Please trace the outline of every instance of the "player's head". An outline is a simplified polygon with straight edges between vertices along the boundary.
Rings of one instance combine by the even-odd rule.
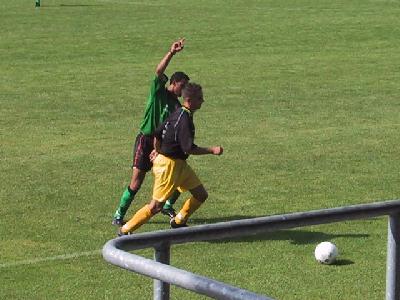
[[[183,72],[176,72],[171,76],[170,81],[170,89],[177,97],[181,96],[182,90],[184,86],[188,83],[190,79],[188,75]]]
[[[187,83],[183,89],[182,90],[182,96],[184,100],[184,106],[188,108],[189,110],[194,111],[200,109],[202,104],[204,101],[203,97],[203,93],[201,85],[194,83]]]

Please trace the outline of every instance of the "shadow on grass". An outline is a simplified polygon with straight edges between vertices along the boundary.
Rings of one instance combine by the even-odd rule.
[[[286,240],[295,245],[316,244],[320,242],[327,241],[340,237],[353,238],[361,238],[368,237],[368,234],[333,234],[321,232],[309,231],[294,229],[290,230],[282,230],[249,236],[234,238],[227,239],[215,241],[210,241],[211,243],[230,242],[252,242],[264,240]]]
[[[208,224],[209,225],[215,223],[232,221],[246,219],[248,219],[257,218],[254,216],[233,215],[231,216],[216,218],[204,218],[206,219],[200,218],[196,218],[196,216],[194,216],[190,217],[188,224],[192,226]],[[154,218],[148,223],[161,224],[168,223],[169,221],[169,217],[161,214],[160,212],[159,215],[163,217],[159,218]],[[164,222],[162,218],[164,218],[165,222]]]
[[[337,259],[332,265],[342,266],[345,265],[349,265],[354,264],[354,262],[350,260],[344,259]]]
[[[367,234],[333,234],[321,232],[295,229],[289,230],[280,230],[259,234],[241,237],[218,240],[207,241],[211,243],[232,242],[252,242],[264,240],[287,240],[296,245],[313,244],[334,239],[339,237],[354,238],[364,238],[370,236]],[[205,219],[193,217],[189,221],[190,226],[206,224],[210,224],[229,221],[254,218],[254,216],[241,216],[236,215],[220,218],[209,218]],[[148,223],[159,224],[164,224],[168,223],[168,218],[164,215],[165,221],[161,219],[152,220]],[[345,260],[342,264],[346,264]]]

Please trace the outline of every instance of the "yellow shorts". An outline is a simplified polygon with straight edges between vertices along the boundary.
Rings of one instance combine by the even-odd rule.
[[[167,157],[163,155],[159,154],[153,162],[153,166],[152,171],[154,175],[153,199],[164,203],[171,195],[177,189],[182,192],[196,188],[202,184],[193,170],[187,163],[185,160],[173,159]]]

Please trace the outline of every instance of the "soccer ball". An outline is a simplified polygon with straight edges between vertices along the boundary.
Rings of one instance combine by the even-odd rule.
[[[336,259],[338,255],[338,250],[335,244],[334,244],[330,242],[323,242],[319,244],[318,244],[315,250],[314,254],[317,261],[323,264],[332,264]]]

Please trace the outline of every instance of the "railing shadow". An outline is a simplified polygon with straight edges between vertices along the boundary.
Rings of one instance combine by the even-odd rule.
[[[313,244],[324,241],[342,237],[349,238],[365,238],[370,236],[362,233],[356,234],[335,234],[316,231],[310,231],[293,229],[291,230],[281,230],[243,237],[208,241],[208,242],[212,243],[235,242],[253,242],[263,240],[288,240],[292,244],[296,245]],[[255,216],[234,215],[232,216],[202,219],[204,218],[190,218],[190,226],[209,224],[236,220],[256,218]],[[150,223],[157,224],[164,224],[168,225],[168,218],[163,219],[157,219],[150,221]]]
[[[322,232],[299,230],[292,229],[294,230],[280,230],[272,232],[268,232],[261,234],[250,236],[229,239],[216,241],[209,241],[210,243],[231,242],[253,242],[263,240],[278,241],[285,240],[290,241],[291,244],[298,245],[313,244],[341,237],[350,238],[364,238],[370,236],[367,234],[333,234]]]

